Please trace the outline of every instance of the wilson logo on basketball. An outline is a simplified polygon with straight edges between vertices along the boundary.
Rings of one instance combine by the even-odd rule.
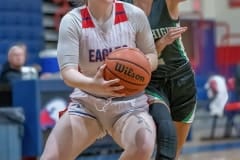
[[[126,65],[124,65],[120,63],[116,63],[115,67],[115,71],[120,72],[118,73],[122,73],[132,78],[133,78],[138,81],[144,82],[144,77],[138,74],[134,73],[133,69],[125,66]]]

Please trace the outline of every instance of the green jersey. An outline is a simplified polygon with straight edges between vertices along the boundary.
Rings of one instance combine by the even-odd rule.
[[[152,8],[149,16],[148,17],[151,27],[153,36],[155,40],[155,41],[161,38],[168,33],[169,28],[172,27],[179,27],[180,23],[179,19],[172,19],[170,15],[167,7],[166,0],[153,0]],[[169,45],[164,48],[160,57],[159,58],[159,67],[157,67],[166,73],[168,73],[174,71],[179,67],[189,61],[184,48],[181,38],[179,38]],[[123,1],[131,3],[133,3],[133,0],[123,0]]]

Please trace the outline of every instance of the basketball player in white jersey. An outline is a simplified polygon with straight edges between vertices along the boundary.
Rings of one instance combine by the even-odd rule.
[[[117,48],[124,47],[132,47],[139,48],[148,58],[153,70],[157,67],[157,55],[150,27],[147,18],[142,10],[130,4],[119,2],[115,2],[112,0],[88,0],[86,5],[74,9],[65,15],[62,20],[60,26],[57,53],[62,77],[66,84],[75,88],[74,92],[70,95],[71,102],[68,106],[68,110],[62,116],[52,131],[47,141],[41,160],[73,160],[82,152],[99,138],[107,134],[111,135],[113,138],[124,150],[120,157],[120,160],[149,160],[153,152],[155,141],[155,125],[152,118],[148,112],[147,96],[142,93],[127,97],[123,94],[116,93],[117,90],[123,89],[123,86],[116,86],[120,79],[115,79],[108,81],[104,80],[102,74],[105,66],[103,64],[105,57]]]

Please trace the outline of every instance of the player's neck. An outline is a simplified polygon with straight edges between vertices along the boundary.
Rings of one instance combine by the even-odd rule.
[[[99,22],[97,23],[103,23],[107,20],[108,20],[112,13],[113,9],[113,3],[89,3],[88,5],[89,11],[90,11],[92,16]]]
[[[133,0],[134,5],[138,6],[140,8],[144,11],[147,16],[150,14],[152,6],[153,0]]]

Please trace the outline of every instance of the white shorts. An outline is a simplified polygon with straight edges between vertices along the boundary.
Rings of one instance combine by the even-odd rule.
[[[75,90],[70,96],[72,101],[69,105],[68,108],[68,112],[71,116],[72,115],[82,116],[95,119],[99,122],[104,131],[109,132],[112,128],[119,118],[128,113],[131,113],[144,112],[148,113],[149,106],[147,101],[148,97],[143,93],[141,93],[137,95],[131,97],[115,98],[109,99],[96,97],[89,94],[80,90]]]

